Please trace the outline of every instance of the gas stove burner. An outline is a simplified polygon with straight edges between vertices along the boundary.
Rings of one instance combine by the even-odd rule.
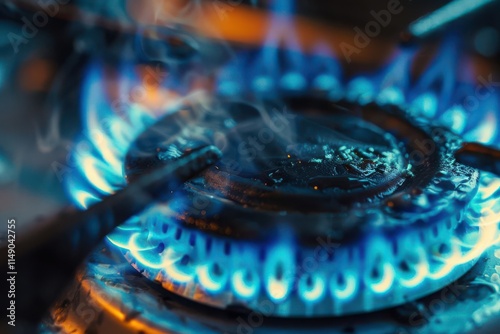
[[[227,119],[210,120],[211,126],[220,129],[219,135],[226,146],[225,159],[205,175],[205,182],[212,190],[244,206],[275,211],[287,210],[305,212],[323,211],[327,212],[342,211],[356,202],[373,201],[403,182],[411,173],[395,138],[386,132],[366,122],[360,122],[359,117],[354,117],[339,108],[335,115],[273,115],[282,119],[269,119],[270,115],[261,115],[258,109],[241,103],[233,103],[222,106],[223,111],[227,109],[233,125],[224,125]],[[167,117],[139,138],[140,146],[132,149],[127,160],[128,177],[147,171],[147,167],[177,155],[184,150],[189,150],[200,142],[191,138],[182,139],[184,143],[175,143],[153,149],[153,155],[149,155],[143,143],[165,143],[164,134],[180,130],[172,126],[172,117]],[[188,125],[174,121],[182,126],[185,132]],[[268,110],[274,107],[266,106]]]
[[[205,106],[197,105],[180,107],[143,132],[131,146],[125,160],[127,178],[131,179],[168,160],[174,160],[184,153],[201,145],[217,144],[225,158],[198,178],[188,182],[174,201],[153,207],[136,220],[141,231],[131,236],[126,257],[144,275],[160,283],[168,290],[205,304],[221,308],[246,308],[263,312],[273,304],[273,316],[290,317],[341,315],[371,311],[401,304],[442,288],[471,268],[477,256],[473,250],[482,235],[468,216],[468,205],[478,189],[478,171],[455,162],[454,153],[461,147],[461,140],[443,128],[432,126],[424,119],[413,118],[399,108],[372,104],[363,106],[346,102],[334,103],[320,98],[292,97],[281,102],[271,101],[255,105],[224,101]]]

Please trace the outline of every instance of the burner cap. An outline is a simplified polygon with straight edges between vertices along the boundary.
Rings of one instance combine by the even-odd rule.
[[[241,237],[265,236],[283,224],[291,225],[300,238],[313,240],[328,233],[343,240],[358,229],[379,223],[382,215],[391,217],[390,225],[406,225],[407,221],[397,218],[401,211],[416,212],[429,210],[429,194],[423,191],[438,172],[445,175],[452,166],[453,150],[459,146],[459,140],[444,129],[419,126],[419,120],[411,120],[399,109],[375,105],[361,106],[345,103],[335,104],[326,100],[310,98],[289,98],[284,104],[269,101],[258,107],[239,102],[224,102],[210,110],[197,106],[188,107],[167,116],[139,136],[127,154],[125,173],[129,179],[146,172],[157,165],[176,158],[200,145],[217,144],[225,157],[201,177],[186,184],[182,198],[178,205],[178,218],[188,225],[210,227],[211,231]],[[195,201],[207,203],[202,210],[197,210]],[[303,220],[321,222],[316,229]]]
[[[380,199],[403,182],[409,174],[406,168],[407,164],[395,138],[381,129],[350,115],[339,113],[328,115],[295,115],[287,114],[273,121],[254,110],[242,120],[236,120],[237,125],[233,127],[226,137],[225,161],[207,172],[205,177],[208,186],[218,191],[225,197],[242,205],[264,210],[312,212],[338,212],[353,204]]]

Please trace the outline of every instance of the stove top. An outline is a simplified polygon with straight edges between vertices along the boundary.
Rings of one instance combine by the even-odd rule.
[[[284,2],[145,1],[142,8],[127,0],[100,5],[58,0],[44,5],[15,0],[0,6],[7,38],[3,49],[15,50],[7,61],[6,80],[16,80],[1,92],[7,107],[0,137],[0,189],[8,228],[1,233],[8,277],[7,320],[2,326],[9,332],[78,333],[289,333],[495,333],[500,307],[499,152],[497,59],[486,51],[480,37],[494,45],[487,8],[495,8],[496,4],[459,1],[414,5],[392,1],[370,5],[370,19],[352,14],[348,22],[326,22],[333,5]]]

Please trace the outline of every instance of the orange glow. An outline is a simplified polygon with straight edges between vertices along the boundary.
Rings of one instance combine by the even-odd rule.
[[[87,280],[83,279],[81,282],[82,289],[87,291],[89,299],[90,299],[109,314],[110,314],[121,324],[120,326],[122,327],[126,325],[130,330],[130,332],[139,332],[144,331],[148,333],[155,334],[165,334],[165,332],[160,330],[156,329],[153,325],[141,320],[139,317],[135,318],[129,319],[125,321],[130,310],[126,309],[118,309],[114,303],[113,305],[113,301],[107,300],[111,297],[105,298],[100,294],[94,292],[95,288],[91,282]]]
[[[159,110],[163,111],[167,107],[174,101],[179,99],[180,95],[162,86],[168,76],[168,72],[161,75],[165,77],[160,77],[156,74],[156,70],[149,65],[138,65],[134,68],[138,76],[138,82],[127,91],[121,91],[120,78],[117,74],[108,69],[110,71],[104,76],[106,83],[106,91],[109,96],[110,101],[114,101],[114,104],[121,102],[126,104],[131,103],[136,103],[142,106],[148,111],[152,113]]]
[[[55,65],[51,62],[47,60],[41,59],[29,59],[24,65],[21,69],[19,75],[19,79],[21,87],[26,90],[31,91],[42,91],[48,89],[55,72]]]
[[[269,26],[271,22],[271,16],[259,10],[250,10],[243,6],[235,7],[228,7],[231,9],[223,15],[213,7],[206,5],[202,12],[206,13],[203,20],[199,20],[195,27],[199,32],[211,35],[210,37],[219,37],[225,40],[242,43],[251,44],[256,44],[261,45],[269,31]]]
[[[166,107],[170,103],[177,100],[180,96],[174,92],[167,90],[168,89],[158,87],[158,88],[150,90],[143,90],[141,94],[131,96],[132,102],[136,102],[144,107],[149,110],[158,110]]]
[[[200,34],[210,38],[220,39],[230,42],[255,46],[262,46],[269,32],[269,26],[272,16],[267,12],[242,5],[233,6],[222,1],[220,2],[203,2],[200,9],[186,14],[187,23]],[[356,32],[350,27],[325,25],[302,17],[293,17],[296,36],[302,51],[312,52],[319,43],[325,44],[341,56],[340,44],[344,42],[353,45]],[[129,0],[128,5],[129,13],[138,23],[151,26],[167,26],[180,22],[179,18],[175,14],[179,9],[172,10],[171,0],[147,0],[139,2]],[[361,63],[371,63],[384,60],[395,48],[394,41],[378,38],[376,43],[370,43],[361,53],[352,55],[352,60]]]

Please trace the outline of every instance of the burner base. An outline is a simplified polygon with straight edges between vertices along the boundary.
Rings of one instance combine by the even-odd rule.
[[[329,318],[301,319],[274,319],[267,313],[250,312],[222,311],[202,306],[168,292],[146,279],[124,262],[120,254],[115,254],[104,248],[94,254],[79,274],[74,284],[51,311],[50,319],[46,319],[39,331],[49,334],[74,331],[81,333],[92,331],[111,333],[135,333],[142,331],[149,333],[179,332],[186,333],[240,333],[258,328],[268,333],[280,333],[285,330],[289,333],[319,333],[342,331],[350,332],[408,334],[416,331],[440,334],[457,333],[491,333],[492,324],[500,315],[498,307],[500,300],[500,282],[498,268],[500,264],[500,248],[491,248],[466,275],[430,296],[393,309],[363,314],[361,322],[359,316],[349,316],[336,318],[334,322]],[[456,322],[456,315],[463,315],[460,321]]]

